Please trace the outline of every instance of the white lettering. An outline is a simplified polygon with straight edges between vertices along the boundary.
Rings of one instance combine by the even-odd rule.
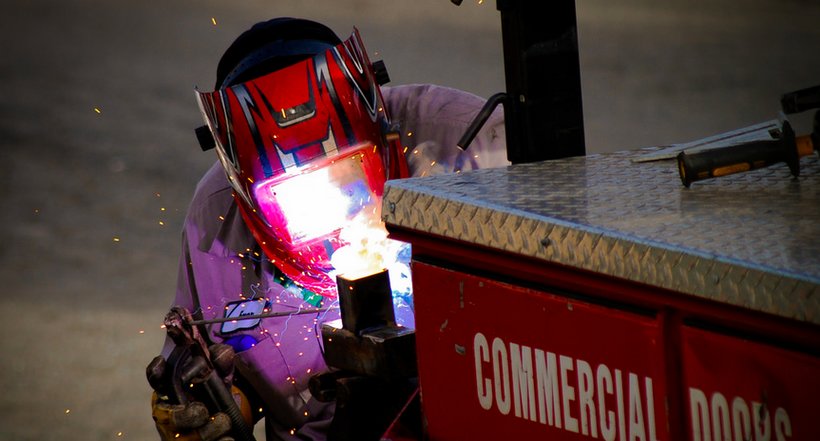
[[[639,386],[638,377],[636,374],[630,373],[629,376],[629,431],[629,437],[630,441],[636,439],[643,441],[646,441],[646,435],[643,417],[643,407],[641,399],[641,395]]]
[[[561,384],[561,389],[563,413],[564,417],[565,429],[578,434],[578,420],[570,414],[570,402],[575,400],[575,389],[568,384],[568,371],[573,371],[573,360],[569,357],[561,355],[559,357]]]
[[[476,395],[482,409],[490,410],[494,407],[503,415],[513,416],[593,438],[599,438],[599,423],[601,437],[606,441],[656,441],[654,398],[651,378],[629,373],[626,379],[620,369],[612,369],[604,364],[593,366],[588,361],[502,340],[498,337],[492,338],[480,332],[474,334],[473,343]],[[785,419],[776,426],[776,430],[791,433],[790,423]]]
[[[753,423],[755,434],[755,441],[769,441],[771,434],[770,420],[768,413],[768,409],[758,402],[753,402]]]
[[[611,374],[609,369],[606,365],[602,364],[598,366],[596,374],[598,394],[598,414],[600,419],[601,433],[605,441],[615,441],[615,412],[606,410],[605,403],[605,394],[613,395],[613,386]]]
[[[782,408],[777,408],[772,423],[772,417],[766,405],[752,400],[751,410],[747,402],[741,397],[734,397],[730,406],[725,396],[718,392],[714,392],[708,402],[704,392],[696,388],[690,388],[690,414],[693,441],[770,441],[772,437],[772,425],[774,425],[774,437],[776,441],[784,441],[792,436],[792,429],[788,413]]]
[[[558,388],[556,355],[551,352],[546,353],[540,349],[535,350],[538,399],[539,417],[539,423],[562,428],[562,423],[560,409]]]
[[[513,392],[514,412],[515,416],[535,421],[536,415],[533,378],[531,348],[527,346],[520,346],[514,343],[510,343],[510,358],[512,369],[512,378]]]
[[[489,352],[488,343],[485,336],[481,333],[476,333],[474,340],[474,347],[477,391],[479,402],[482,408],[486,410],[490,409],[492,405],[492,390],[491,381],[482,375],[482,363],[489,363]]]
[[[787,437],[791,438],[792,434],[792,430],[791,426],[790,419],[787,412],[781,407],[776,410],[775,417],[775,431],[776,441],[785,441]]]
[[[594,397],[594,387],[591,367],[585,360],[576,359],[576,369],[578,373],[578,385],[579,395],[578,397],[581,420],[581,434],[588,435],[597,438],[597,421],[593,399]]]
[[[712,432],[715,441],[731,441],[731,430],[729,408],[728,402],[722,394],[716,392],[712,395],[711,402],[711,410]]]
[[[622,373],[619,369],[615,369],[615,375],[616,379],[615,383],[616,389],[616,397],[618,421],[619,435],[619,440],[626,441],[626,435],[625,416],[623,396],[623,392]]]
[[[693,441],[711,441],[709,424],[708,407],[706,396],[701,390],[694,388],[690,388],[690,415],[692,427]]]
[[[743,399],[739,397],[734,397],[732,405],[733,425],[734,441],[746,441],[751,439],[751,425],[749,411],[748,407]]]
[[[509,413],[511,404],[510,395],[510,383],[508,361],[506,348],[503,341],[499,338],[494,338],[492,346],[492,356],[494,376],[494,384],[496,404],[500,412],[505,415]]]
[[[594,438],[599,438],[609,441],[657,441],[653,379],[629,372],[613,369],[602,363],[594,367],[587,361],[494,338],[491,345],[483,333],[477,332],[473,341],[476,395],[482,409],[491,410],[494,405],[502,415],[509,415],[512,409],[515,417]],[[709,396],[698,388],[689,387],[689,414],[693,441],[789,441],[794,435],[789,413],[780,406],[772,413],[766,402],[747,401],[738,395],[730,401],[721,392],[712,392]]]
[[[655,424],[656,424],[655,416],[654,401],[654,393],[653,389],[652,380],[649,376],[645,378],[645,383],[647,407],[647,424],[649,431],[650,441],[657,441]]]

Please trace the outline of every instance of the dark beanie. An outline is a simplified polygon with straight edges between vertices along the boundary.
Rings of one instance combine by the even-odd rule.
[[[243,33],[230,45],[221,58],[217,68],[215,89],[239,83],[278,69],[337,45],[342,41],[328,26],[310,20],[287,17],[280,17],[258,23]],[[298,43],[298,49],[287,51],[282,50],[289,42]]]

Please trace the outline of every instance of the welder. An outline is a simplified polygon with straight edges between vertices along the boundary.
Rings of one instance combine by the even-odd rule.
[[[388,78],[378,63],[372,63],[356,29],[344,42],[327,26],[305,19],[277,18],[255,24],[228,47],[217,67],[215,91],[195,93],[207,127],[196,131],[204,150],[214,146],[218,159],[198,184],[184,223],[177,290],[173,304],[183,307],[201,322],[201,335],[210,343],[231,346],[236,376],[232,391],[241,408],[253,411],[247,417],[253,424],[264,417],[267,439],[326,439],[335,405],[314,399],[307,388],[309,377],[325,371],[319,328],[323,322],[337,318],[335,276],[355,253],[337,253],[357,243],[377,258],[397,261],[406,255],[401,245],[388,244],[379,216],[384,180],[507,165],[503,119],[500,111],[492,116],[465,153],[455,145],[485,101],[471,94],[434,85],[409,85],[380,88]],[[152,396],[152,413],[162,439],[222,439],[230,433],[231,424],[197,400],[184,405],[169,399],[161,390]],[[169,338],[162,352],[163,360],[171,354],[176,344]],[[373,252],[374,247],[383,247],[386,252]],[[404,322],[412,327],[412,316]]]

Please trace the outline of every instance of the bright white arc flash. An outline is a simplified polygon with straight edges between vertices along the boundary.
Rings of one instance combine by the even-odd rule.
[[[374,222],[366,216],[359,216],[344,227],[340,233],[340,238],[346,245],[336,250],[331,257],[331,263],[338,273],[352,279],[360,278],[380,271],[390,266],[396,259],[396,252],[391,252],[390,247],[391,240],[387,239],[387,233],[381,222]]]
[[[350,203],[339,188],[330,182],[329,169],[323,168],[277,184],[275,188],[275,197],[281,208],[287,214],[288,226],[295,241],[307,237],[318,237],[329,233],[346,222],[346,214]]]

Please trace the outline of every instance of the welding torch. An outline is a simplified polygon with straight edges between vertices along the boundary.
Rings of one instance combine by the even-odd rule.
[[[798,177],[800,172],[799,162],[802,157],[810,155],[820,148],[820,110],[814,116],[812,134],[796,137],[789,121],[783,122],[778,140],[753,141],[736,145],[691,153],[682,152],[677,155],[677,162],[681,180],[684,186],[689,187],[692,182],[758,169],[782,162],[787,164],[792,175]],[[820,85],[787,94],[780,100],[785,113],[795,113],[814,108],[820,108]]]

